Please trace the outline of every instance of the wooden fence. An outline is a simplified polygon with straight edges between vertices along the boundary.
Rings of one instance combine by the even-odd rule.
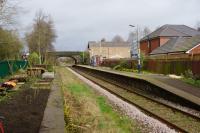
[[[180,54],[178,55],[165,55],[153,56],[149,56],[144,59],[142,69],[148,71],[156,73],[167,74],[175,74],[180,75],[181,73],[183,74],[186,72],[184,71],[190,70],[196,75],[200,75],[200,55],[192,55],[184,54]],[[122,63],[123,67],[131,69],[137,69],[137,60],[131,59],[107,59],[103,61],[102,66],[113,67]]]

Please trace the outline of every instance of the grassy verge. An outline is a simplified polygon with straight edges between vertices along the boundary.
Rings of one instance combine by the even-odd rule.
[[[183,78],[180,80],[184,81],[184,82],[197,87],[200,87],[200,80],[195,80],[191,78]]]
[[[136,69],[131,69],[123,68],[118,70],[119,71],[129,72],[138,73],[138,70]],[[147,71],[141,70],[141,73],[146,74],[153,74],[151,72]]]
[[[59,71],[62,82],[64,96],[65,102],[65,112],[66,130],[70,132],[102,132],[106,133],[110,132],[121,133],[127,133],[132,132],[136,133],[141,131],[140,130],[135,122],[130,120],[130,119],[116,111],[115,110],[108,102],[105,98],[105,97],[99,95],[88,86],[84,83],[78,79],[78,78],[65,68],[61,67],[60,68],[56,70]]]

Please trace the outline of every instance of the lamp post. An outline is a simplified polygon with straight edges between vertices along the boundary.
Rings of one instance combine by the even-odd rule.
[[[99,48],[100,51],[99,52],[99,60],[98,65],[100,65],[102,61],[102,39],[99,43],[100,50]]]
[[[84,52],[86,51],[83,51],[82,54],[82,59],[83,65],[85,62],[85,53]]]
[[[136,30],[137,38],[137,48],[138,52],[137,56],[138,64],[137,69],[138,67],[138,73],[140,73],[141,69],[141,62],[140,58],[141,60],[140,53],[140,48],[139,41],[139,37],[138,33],[139,35],[138,26],[137,27],[133,25],[128,25],[133,28],[136,27],[137,29],[136,28],[137,32]]]

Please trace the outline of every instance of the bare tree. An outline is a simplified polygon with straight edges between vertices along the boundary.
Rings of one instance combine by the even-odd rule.
[[[116,43],[125,42],[123,38],[119,35],[118,35],[114,36],[114,38],[112,40],[112,42]]]
[[[134,42],[137,38],[137,33],[135,32],[130,32],[128,37],[127,42],[132,43],[133,43],[133,40]]]
[[[40,10],[40,11],[36,13],[36,18],[35,18],[33,26],[33,30],[30,32],[26,34],[26,39],[28,44],[29,50],[31,53],[34,52],[38,53],[42,62],[44,62],[48,51],[53,51],[54,49],[53,43],[55,42],[56,35],[54,27],[54,25],[53,21],[50,16],[45,14],[44,12]]]
[[[17,0],[0,0],[0,27],[3,27],[15,24],[16,23],[16,19],[15,16],[17,15],[18,11],[18,7],[17,2],[18,4]]]
[[[148,27],[144,27],[143,32],[143,37],[146,36],[151,33],[151,31]]]
[[[107,39],[103,38],[102,37],[101,42],[106,42],[106,40]]]
[[[200,31],[200,21],[197,21],[196,24],[196,26],[195,26],[198,31]]]

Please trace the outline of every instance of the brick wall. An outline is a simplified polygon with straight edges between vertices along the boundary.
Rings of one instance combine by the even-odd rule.
[[[140,48],[141,52],[145,54],[146,55],[150,54],[149,53],[149,50],[147,41],[144,41],[140,42]]]
[[[152,51],[160,46],[160,38],[158,37],[159,38],[152,39],[150,40],[150,44],[148,47],[148,41],[142,41],[140,42],[140,46],[141,52],[142,52],[146,55],[147,55],[152,52]],[[167,41],[164,39],[162,39],[162,42]]]
[[[196,47],[189,52],[191,54],[200,54],[200,44],[198,45],[196,46],[198,47]]]

